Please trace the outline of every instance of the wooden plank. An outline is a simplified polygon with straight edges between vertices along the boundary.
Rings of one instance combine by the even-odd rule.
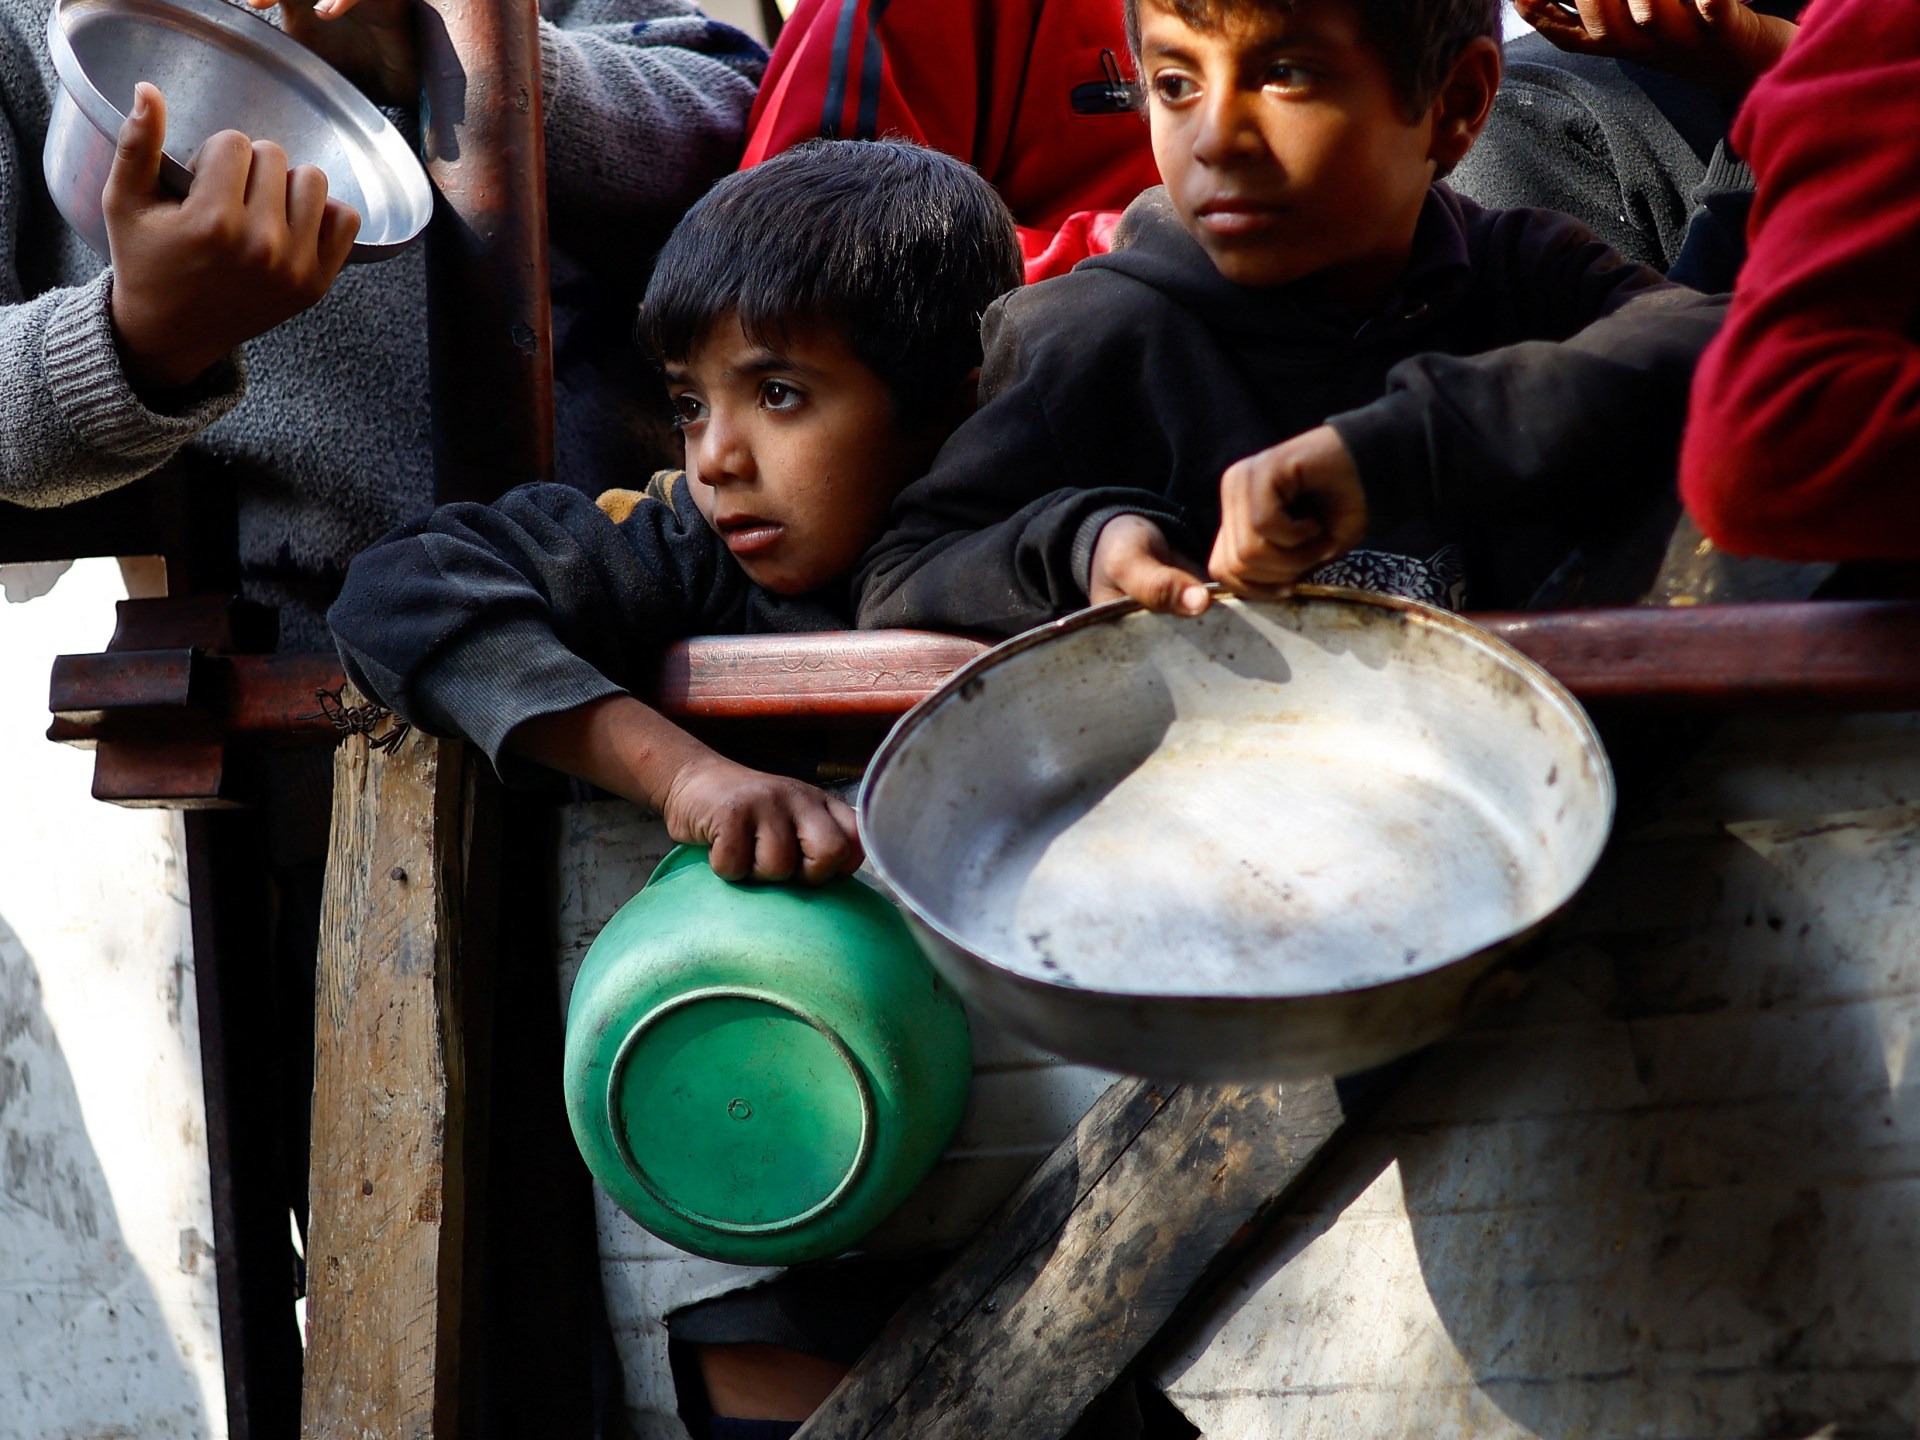
[[[468,1084],[472,1054],[467,988],[484,978],[463,971],[461,918],[474,836],[475,794],[466,747],[416,734],[390,755],[373,753],[365,737],[352,737],[337,751],[332,827],[317,969],[315,1095],[308,1246],[308,1347],[301,1432],[312,1440],[437,1437],[457,1434],[461,1395],[460,1336],[470,1184]]]
[[[1281,1086],[1170,1086],[1130,1080],[1115,1085],[937,1281],[909,1303],[800,1433],[801,1440],[967,1440],[1017,1434],[1027,1440],[1064,1436],[1142,1350],[1197,1284],[1303,1173],[1344,1121],[1332,1082],[1318,1079]]]

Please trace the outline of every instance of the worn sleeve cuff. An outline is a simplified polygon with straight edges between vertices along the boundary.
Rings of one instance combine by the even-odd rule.
[[[1696,203],[1704,203],[1707,197],[1719,194],[1751,194],[1756,187],[1756,179],[1750,165],[1735,152],[1729,142],[1723,140],[1715,146],[1701,181],[1692,194]]]
[[[82,448],[127,461],[157,464],[237,405],[245,392],[244,362],[237,350],[164,409],[152,409],[135,393],[126,377],[114,339],[110,317],[112,274],[107,272],[65,297],[49,317],[43,340],[43,366],[53,402]]]
[[[462,735],[484,751],[502,779],[514,784],[532,778],[534,768],[504,752],[505,741],[516,727],[541,716],[561,713],[625,690],[559,643],[549,627],[526,621],[484,627],[445,650],[421,667],[412,682],[413,719],[436,732]]]
[[[1190,538],[1181,520],[1179,511],[1170,505],[1157,506],[1144,502],[1108,505],[1092,512],[1081,522],[1074,536],[1070,554],[1071,576],[1083,596],[1089,595],[1091,564],[1101,531],[1111,521],[1125,515],[1138,515],[1159,524],[1175,550],[1191,553]]]
[[[1429,450],[1420,400],[1405,390],[1396,390],[1363,407],[1334,416],[1328,420],[1354,459],[1368,506],[1368,529],[1375,533],[1387,533],[1433,508],[1435,461]]]

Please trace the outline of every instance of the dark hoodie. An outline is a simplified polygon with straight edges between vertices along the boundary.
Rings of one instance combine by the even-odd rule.
[[[533,718],[566,711],[638,685],[665,644],[691,635],[781,633],[846,629],[852,613],[844,581],[801,598],[778,595],[753,583],[698,511],[683,471],[660,471],[618,521],[571,486],[523,485],[491,505],[450,504],[391,532],[354,559],[328,617],[347,675],[363,692],[433,733],[460,735],[481,747],[505,778],[532,775],[504,749],[511,732]]]
[[[1067,276],[1003,296],[985,316],[981,409],[944,445],[928,475],[905,489],[857,577],[862,627],[909,626],[1013,634],[1085,604],[1090,554],[1101,525],[1122,512],[1154,516],[1191,555],[1204,559],[1219,522],[1219,477],[1231,463],[1322,423],[1332,423],[1354,456],[1370,505],[1367,549],[1318,579],[1369,584],[1456,606],[1465,602],[1459,566],[1476,605],[1519,603],[1572,541],[1611,528],[1672,480],[1690,373],[1722,317],[1724,306],[1622,259],[1575,222],[1544,211],[1483,209],[1437,185],[1426,200],[1403,277],[1381,310],[1365,320],[1304,301],[1293,287],[1253,289],[1224,280],[1184,229],[1162,190],[1147,191],[1125,215],[1114,253],[1088,260]]]

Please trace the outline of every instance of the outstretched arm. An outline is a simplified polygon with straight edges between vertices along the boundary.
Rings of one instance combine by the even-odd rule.
[[[1511,212],[1502,219],[1522,332],[1540,337],[1473,355],[1422,354],[1393,367],[1382,399],[1329,419],[1358,469],[1373,530],[1387,533],[1413,516],[1438,512],[1605,528],[1672,480],[1693,369],[1724,318],[1724,302],[1666,282],[1649,269],[1623,261],[1572,221],[1533,212]]]
[[[677,842],[710,845],[710,865],[724,879],[784,880],[796,876],[812,885],[854,871],[863,857],[854,814],[844,802],[800,781],[755,771],[723,757],[630,695],[612,695],[576,708],[525,722],[507,738],[510,750],[656,810]]]
[[[281,147],[226,130],[201,146],[188,194],[176,197],[159,182],[167,105],[156,87],[141,81],[121,131],[101,202],[113,266],[90,284],[24,299],[15,274],[0,277],[9,299],[0,321],[0,498],[34,507],[64,504],[104,492],[147,474],[239,401],[245,381],[236,348],[320,300],[343,266],[359,223],[356,213],[328,195],[325,177],[312,166],[290,166]],[[24,163],[11,129],[0,131],[0,236],[9,258],[15,249]]]
[[[1683,455],[1682,493],[1704,532],[1729,549],[1799,560],[1920,558],[1920,222],[1920,7],[1869,0],[1825,0],[1793,50],[1752,95],[1734,135],[1758,175],[1747,264],[1737,284],[1727,327],[1699,368]]]
[[[1112,385],[1073,384],[1088,377],[1139,374],[1151,369],[1151,359],[1131,349],[1119,359],[1090,352],[1082,326],[1070,322],[1042,285],[997,300],[984,317],[983,404],[943,445],[928,474],[907,486],[894,502],[886,532],[867,553],[855,578],[861,628],[924,628],[1012,635],[1087,604],[1094,547],[1108,521],[1123,515],[1144,515],[1177,532],[1180,509],[1150,491],[1097,484],[1106,477],[1171,474],[1171,458],[1143,451],[1136,428],[1107,424],[1106,416],[1142,402],[1137,394]],[[1100,302],[1102,291],[1076,275],[1057,282]],[[1055,413],[1062,405],[1079,410],[1062,421]],[[1065,444],[1056,433],[1066,423],[1074,438]]]
[[[521,487],[492,506],[452,505],[397,531],[355,559],[329,619],[349,675],[360,688],[426,728],[471,739],[507,774],[522,756],[657,809],[677,841],[711,844],[715,871],[732,878],[823,880],[856,867],[861,856],[851,812],[812,787],[746,769],[717,755],[623,689],[665,641],[696,632],[745,628],[748,587],[697,513],[683,479],[655,482],[646,498],[618,525],[578,491],[559,485]]]

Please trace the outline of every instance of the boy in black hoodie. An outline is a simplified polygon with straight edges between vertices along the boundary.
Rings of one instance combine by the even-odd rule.
[[[1196,563],[1237,594],[1269,596],[1301,578],[1374,587],[1457,607],[1522,603],[1574,540],[1622,518],[1671,480],[1691,369],[1721,318],[1721,306],[1620,258],[1570,219],[1540,211],[1485,211],[1434,182],[1466,153],[1484,122],[1500,75],[1499,0],[1127,0],[1127,16],[1162,182],[1127,211],[1114,253],[1004,299],[987,314],[980,408],[895,504],[887,533],[861,564],[859,623],[1015,632],[1085,603],[1129,595],[1156,609],[1196,613],[1208,603]]]

